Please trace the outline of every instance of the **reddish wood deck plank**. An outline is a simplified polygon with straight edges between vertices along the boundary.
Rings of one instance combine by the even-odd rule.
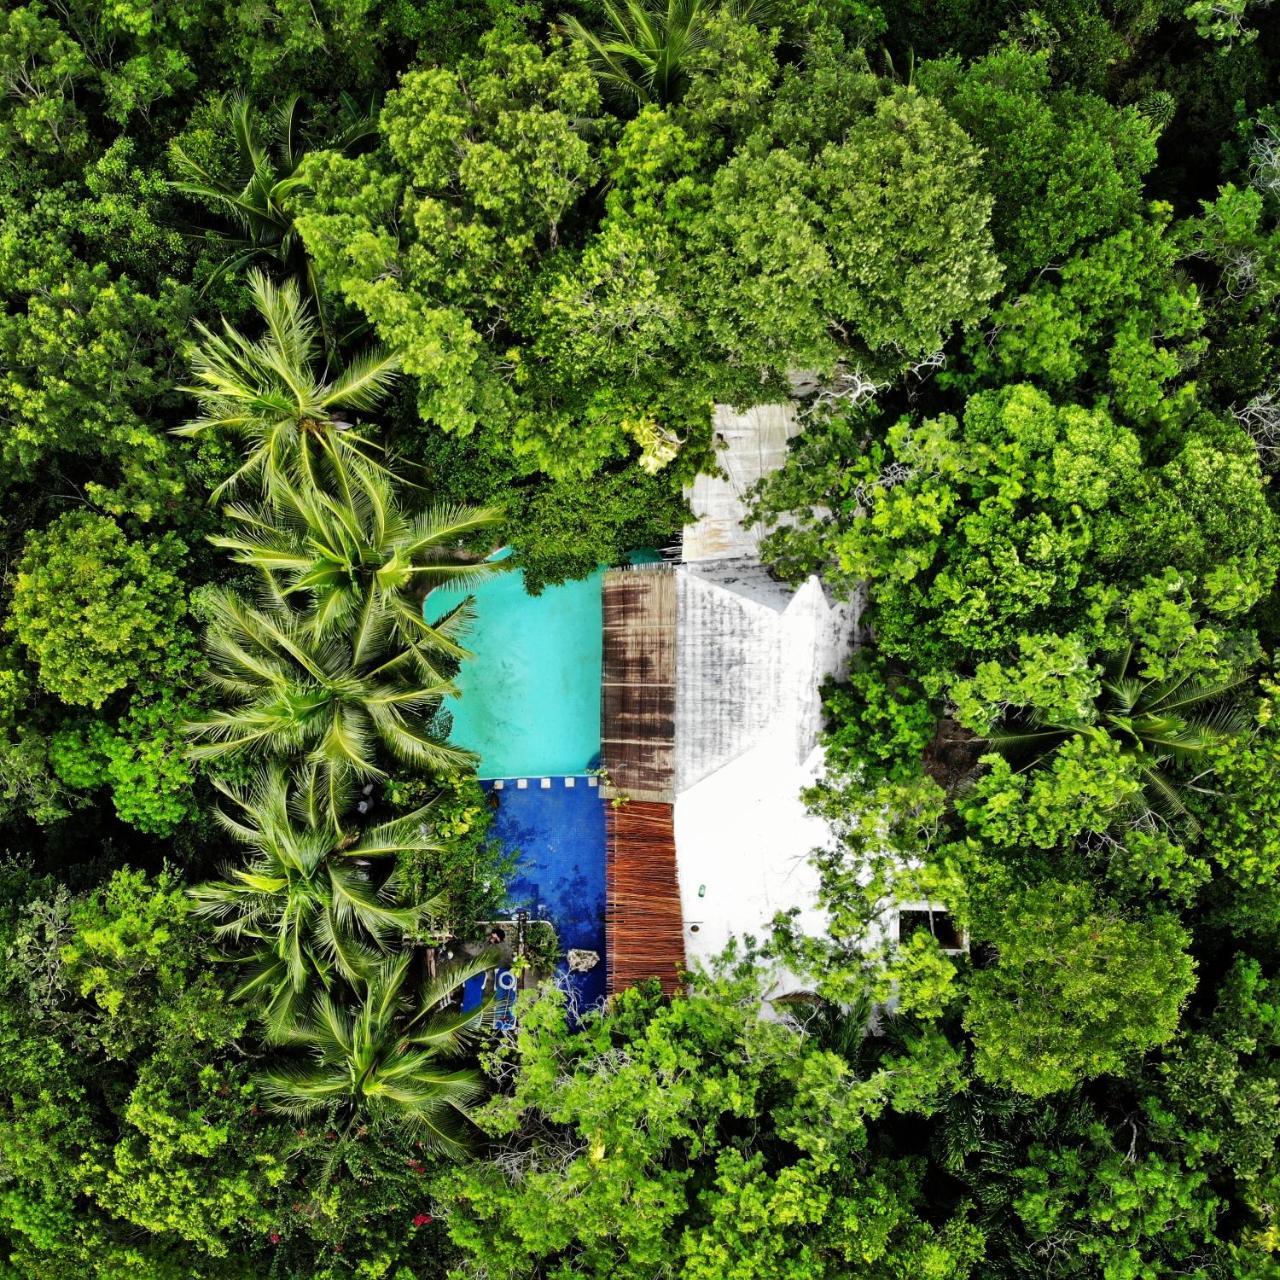
[[[649,978],[657,978],[666,992],[676,991],[685,962],[683,923],[678,883],[672,804],[631,801],[607,811],[607,870],[606,925],[608,940],[607,989],[611,994]]]

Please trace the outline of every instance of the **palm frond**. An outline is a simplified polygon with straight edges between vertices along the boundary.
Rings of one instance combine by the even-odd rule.
[[[1143,796],[1153,812],[1177,822],[1192,836],[1199,835],[1200,824],[1184,803],[1179,789],[1158,766],[1145,762],[1139,769],[1143,782]]]
[[[467,981],[497,966],[501,956],[495,949],[487,949],[472,957],[464,959],[440,970],[435,977],[425,982],[419,991],[415,1024],[429,1015],[446,1001],[452,993],[462,987]]]
[[[399,373],[401,359],[398,353],[384,348],[375,348],[354,358],[325,390],[319,400],[320,406],[328,411],[336,408],[368,411],[376,407],[389,391]]]
[[[1185,714],[1194,708],[1227,698],[1253,680],[1253,673],[1251,667],[1243,666],[1234,669],[1214,679],[1178,681],[1173,687],[1153,690],[1150,699],[1144,699],[1144,709],[1152,712]]]

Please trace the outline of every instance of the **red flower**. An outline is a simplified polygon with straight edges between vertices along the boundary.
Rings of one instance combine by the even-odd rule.
[[[431,1224],[433,1220],[432,1215],[425,1213],[419,1213],[412,1220],[415,1227]]]
[[[270,1243],[277,1244],[280,1242],[281,1238],[280,1234],[276,1232],[272,1232],[269,1236]]]

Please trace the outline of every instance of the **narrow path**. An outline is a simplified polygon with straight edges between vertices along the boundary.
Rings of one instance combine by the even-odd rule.
[[[675,581],[668,566],[607,573],[603,593],[602,749],[607,794],[613,802],[607,812],[606,896],[607,988],[611,994],[648,978],[657,978],[669,993],[677,988],[686,958],[674,832],[674,721],[676,632],[677,620]]]

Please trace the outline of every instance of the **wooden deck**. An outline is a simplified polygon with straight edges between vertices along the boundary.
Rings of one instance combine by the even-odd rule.
[[[607,795],[638,801],[670,803],[674,800],[674,727],[676,664],[676,591],[673,575],[664,565],[640,570],[612,571],[606,575],[603,591],[602,754]]]
[[[657,978],[669,994],[678,988],[685,961],[682,912],[677,875],[672,804],[630,801],[609,809],[607,816],[607,883],[606,898],[607,962],[606,981],[609,994],[650,978]]]

